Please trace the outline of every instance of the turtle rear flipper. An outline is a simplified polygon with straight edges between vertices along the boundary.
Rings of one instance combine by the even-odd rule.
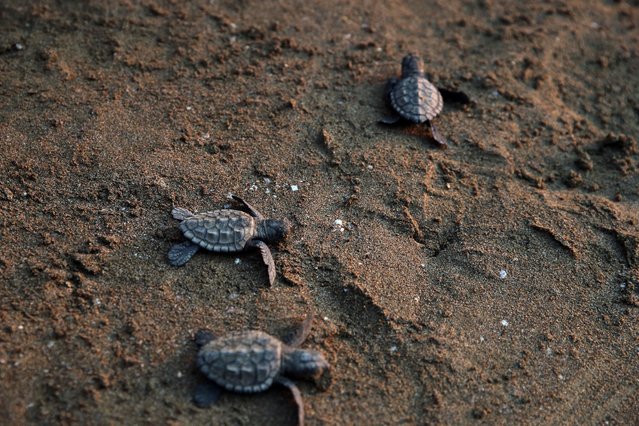
[[[173,266],[181,266],[190,260],[195,253],[199,250],[199,246],[190,242],[185,242],[173,245],[168,252],[168,256],[169,264]]]
[[[258,240],[252,240],[246,245],[249,247],[254,247],[259,249],[262,256],[264,262],[267,266],[268,270],[269,282],[272,287],[276,277],[276,270],[273,257],[269,248],[265,242]]]
[[[399,81],[400,80],[396,78],[392,78],[387,81],[384,91],[384,97],[387,103],[390,103],[390,94]],[[395,114],[385,116],[378,120],[378,123],[382,124],[391,125],[395,124],[401,120],[401,116]]]
[[[215,337],[214,333],[209,330],[205,329],[202,329],[197,331],[194,337],[194,340],[199,349],[200,348],[215,339]]]
[[[222,388],[213,382],[208,380],[202,382],[197,385],[193,394],[192,400],[195,405],[200,408],[207,408],[215,404],[219,398]]]
[[[391,125],[395,124],[399,122],[401,118],[399,115],[387,115],[378,120],[378,123],[387,125]]]
[[[193,216],[193,213],[188,210],[184,208],[179,207],[175,207],[174,209],[173,207],[172,214],[173,218],[177,220],[181,220],[181,221],[189,218]]]
[[[429,122],[429,124],[433,138],[442,148],[446,148],[448,147],[448,143],[445,137],[442,136],[432,123],[433,122]]]
[[[297,406],[298,418],[298,425],[303,426],[304,422],[304,409],[302,397],[300,392],[297,386],[289,379],[280,376],[276,380],[277,383],[289,389],[292,395]]]

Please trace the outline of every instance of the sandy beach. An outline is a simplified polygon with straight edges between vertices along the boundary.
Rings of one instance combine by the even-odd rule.
[[[0,424],[220,424],[224,425],[295,424],[295,407],[287,390],[277,386],[259,395],[224,394],[214,408],[198,409],[190,400],[197,382],[195,332],[204,327],[218,333],[255,328],[277,335],[283,327],[312,314],[313,328],[303,347],[322,352],[331,365],[332,384],[327,389],[299,380],[308,425],[539,424],[632,425],[639,420],[639,8],[637,1],[355,1],[65,1],[3,1],[0,10]],[[294,229],[287,240],[271,247],[279,275],[271,288],[260,255],[254,251],[225,255],[199,252],[183,268],[168,265],[167,250],[184,239],[170,211],[175,205],[197,212],[232,206],[229,193],[243,197],[270,218],[288,218]],[[434,122],[450,144],[441,150],[423,125],[380,126],[377,121],[389,111],[383,97],[386,79],[399,76],[402,57],[411,51],[424,58],[426,75],[436,86],[468,95],[470,103],[448,102]]]

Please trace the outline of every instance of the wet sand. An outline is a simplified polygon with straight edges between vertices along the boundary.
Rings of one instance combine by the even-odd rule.
[[[634,424],[639,403],[639,38],[637,2],[552,1],[526,5],[516,1],[298,2],[206,1],[184,2],[30,2],[7,0],[0,5],[0,391],[0,416],[10,424],[284,424],[296,420],[290,396],[280,387],[252,397],[225,393],[215,408],[200,410],[189,402],[197,377],[193,333],[204,326],[218,333],[255,327],[273,333],[310,312],[316,320],[305,346],[323,352],[331,364],[333,383],[326,391],[299,380],[309,424]],[[219,255],[199,253],[181,269],[167,265],[167,249],[182,238],[169,212],[176,205],[198,212],[224,207],[229,193],[240,194],[269,217],[290,219],[295,230],[287,241],[272,248],[279,276],[271,289],[259,254]],[[434,122],[451,143],[447,150],[439,149],[424,126],[381,127],[375,121],[388,112],[382,96],[386,79],[398,75],[401,58],[410,51],[424,56],[427,74],[437,86],[463,91],[473,101],[467,105],[448,103]]]

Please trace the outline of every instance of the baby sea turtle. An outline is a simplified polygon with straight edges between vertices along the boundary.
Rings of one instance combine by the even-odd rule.
[[[268,267],[269,282],[272,286],[275,279],[276,271],[272,255],[266,243],[268,242],[275,243],[285,238],[289,231],[290,227],[287,221],[266,219],[253,207],[240,197],[233,195],[233,199],[241,203],[249,210],[250,214],[237,210],[223,209],[194,214],[183,208],[177,207],[172,210],[172,216],[176,219],[181,221],[180,229],[188,241],[173,245],[168,252],[169,263],[174,266],[184,265],[201,248],[216,252],[228,253],[241,251],[248,248],[256,248],[260,250],[264,262]]]
[[[385,94],[390,105],[396,114],[392,116],[383,118],[379,121],[384,124],[394,124],[403,119],[413,123],[428,123],[434,139],[443,147],[447,147],[447,142],[430,121],[442,111],[443,101],[440,91],[425,77],[422,60],[418,55],[409,54],[402,59],[402,73],[400,79],[392,78],[387,83]]]
[[[285,376],[307,379],[318,379],[328,373],[329,366],[323,355],[316,351],[297,349],[307,336],[310,330],[311,316],[303,323],[281,340],[262,331],[254,330],[233,333],[216,339],[208,330],[199,330],[195,337],[199,350],[196,363],[199,370],[208,380],[197,386],[193,398],[194,403],[201,408],[209,407],[217,401],[222,388],[233,392],[244,393],[255,393],[265,391],[274,383],[282,385],[290,390],[297,406],[299,425],[304,423],[304,410],[301,394],[295,383]]]

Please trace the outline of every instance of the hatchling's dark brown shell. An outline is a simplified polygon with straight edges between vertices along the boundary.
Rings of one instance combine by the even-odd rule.
[[[282,344],[279,340],[263,332],[253,330],[231,334],[212,341],[202,347],[197,355],[197,366],[200,371],[211,380],[230,391],[245,393],[252,393],[264,391],[271,386],[280,369],[281,364]]]
[[[248,214],[241,211],[222,209],[196,214],[183,220],[180,224],[180,228],[186,238],[195,244],[214,252],[232,252],[241,251],[249,240],[255,236],[257,225],[255,219]]]
[[[415,123],[421,123],[432,119],[442,111],[443,105],[443,100],[441,94],[437,88],[423,76],[416,75],[400,79],[390,92],[390,101],[391,105],[396,112],[405,119]]]

